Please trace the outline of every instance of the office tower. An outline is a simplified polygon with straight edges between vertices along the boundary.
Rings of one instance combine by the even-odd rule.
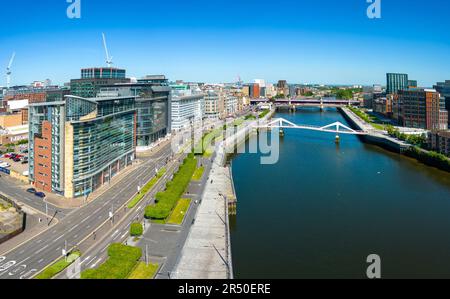
[[[70,82],[70,86],[71,94],[77,96],[88,98],[92,97],[96,97],[100,87],[117,83],[129,83],[131,80],[126,78],[126,71],[123,69],[112,68],[106,67],[101,67],[99,68],[87,68],[81,70],[81,79],[72,79]]]
[[[164,138],[171,130],[171,89],[165,76],[163,75],[147,76],[141,79],[138,79],[136,83],[118,83],[111,85],[106,85],[99,88],[98,97],[113,97],[136,96],[137,124],[137,145],[140,149],[144,149],[150,146],[161,138]]]
[[[73,96],[66,96],[64,101],[37,103],[29,106],[29,178],[32,184],[38,189],[59,194],[69,198],[87,196],[107,182],[132,163],[135,157],[136,127],[135,97],[89,98],[84,98]]]
[[[408,87],[408,75],[406,74],[391,73],[387,73],[387,87],[386,92],[387,94],[396,93],[400,90],[407,89]]]

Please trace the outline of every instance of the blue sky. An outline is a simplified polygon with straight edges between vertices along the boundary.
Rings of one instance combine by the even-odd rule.
[[[293,83],[367,84],[379,83],[384,84],[386,72],[407,72],[423,86],[430,86],[436,82],[450,79],[450,1],[436,0],[382,0],[382,19],[372,21],[366,17],[367,0],[204,0],[164,1],[144,0],[81,0],[82,19],[71,20],[66,17],[67,0],[2,0],[0,35],[0,86],[5,84],[4,70],[12,52],[18,52],[13,68],[13,84],[23,84],[48,78],[59,84],[80,76],[80,67],[103,66],[105,60],[100,33],[106,33],[115,66],[126,68],[130,76],[139,77],[148,74],[165,74],[171,80],[179,79],[208,82],[235,82],[239,74],[245,82],[261,77],[272,83],[281,78]]]

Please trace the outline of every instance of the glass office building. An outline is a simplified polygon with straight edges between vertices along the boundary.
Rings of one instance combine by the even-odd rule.
[[[60,194],[68,198],[86,196],[93,192],[105,183],[108,182],[122,170],[131,164],[135,157],[136,127],[135,97],[93,98],[83,98],[72,96],[66,96],[65,101],[30,105],[30,180],[39,189]],[[48,176],[52,176],[52,185],[47,182]]]
[[[406,74],[391,73],[387,73],[387,87],[386,92],[387,94],[391,94],[398,93],[399,90],[403,90],[408,88],[409,84],[408,75]]]
[[[135,83],[121,84],[115,84],[101,87],[98,97],[123,96],[136,96],[137,125],[136,129],[137,147],[147,147],[161,138],[165,137],[171,130],[170,126],[171,112],[170,108],[171,98],[171,90],[168,84],[168,80],[161,74],[156,76],[148,76],[139,80]]]

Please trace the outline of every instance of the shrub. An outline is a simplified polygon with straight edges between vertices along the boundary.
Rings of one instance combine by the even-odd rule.
[[[160,192],[156,194],[156,204],[147,207],[145,211],[145,217],[148,219],[162,220],[167,218],[172,210],[175,206],[179,198],[182,196],[190,182],[194,172],[196,170],[197,162],[193,154],[190,154],[184,161],[177,173],[174,176],[172,182],[168,183],[164,192]]]
[[[123,279],[127,278],[136,265],[138,261],[142,256],[142,252],[140,248],[136,247],[128,246],[121,244],[112,244],[108,249],[108,260],[96,269],[89,269],[82,272],[81,277],[83,279]]]
[[[142,235],[143,233],[143,227],[141,223],[132,223],[130,227],[130,235],[134,237],[137,237]]]

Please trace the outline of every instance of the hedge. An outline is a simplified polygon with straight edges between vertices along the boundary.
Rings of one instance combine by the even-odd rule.
[[[158,171],[157,175],[148,182],[141,190],[131,201],[128,205],[128,208],[131,209],[135,207],[157,182],[165,173],[167,169],[163,168],[159,171]]]
[[[448,158],[444,155],[436,152],[430,151],[424,151],[417,147],[411,147],[404,153],[408,156],[415,158],[421,162],[422,162],[427,165],[431,166],[450,172],[450,159]]]
[[[108,260],[96,269],[88,269],[82,272],[81,277],[83,279],[126,279],[133,270],[140,259],[142,255],[142,250],[138,247],[134,247],[116,243],[109,246],[108,251]]]
[[[134,237],[137,237],[142,235],[143,233],[143,227],[141,223],[132,223],[130,227],[130,235]]]
[[[180,197],[183,195],[191,180],[194,172],[196,170],[197,162],[193,154],[190,154],[184,161],[180,167],[178,172],[174,176],[173,181],[166,183],[166,191],[157,193],[155,197],[156,204],[148,206],[145,211],[145,216],[147,219],[162,220],[166,219],[170,214]]]

